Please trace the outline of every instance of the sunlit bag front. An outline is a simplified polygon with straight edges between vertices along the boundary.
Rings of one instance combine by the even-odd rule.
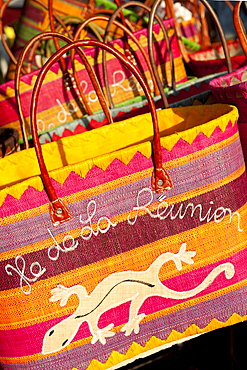
[[[247,255],[247,180],[237,124],[238,113],[236,108],[228,105],[216,105],[168,109],[157,112],[160,129],[162,163],[174,184],[163,193],[155,193],[151,184],[154,165],[152,153],[153,126],[150,114],[139,116],[41,146],[53,186],[59,197],[68,206],[73,219],[54,227],[49,212],[50,205],[44,188],[34,148],[19,152],[0,160],[0,213],[1,275],[0,362],[3,369],[13,370],[44,369],[74,370],[115,368],[195,335],[240,322],[247,318],[246,259]]]

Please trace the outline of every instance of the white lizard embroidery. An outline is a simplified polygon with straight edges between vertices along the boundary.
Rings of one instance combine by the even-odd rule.
[[[69,297],[73,294],[76,294],[79,300],[78,306],[74,313],[54,326],[45,334],[43,342],[42,353],[47,354],[55,352],[64,348],[72,341],[79,329],[81,323],[87,321],[92,337],[91,344],[99,341],[103,344],[107,343],[105,338],[114,336],[116,334],[110,330],[114,327],[113,323],[102,329],[98,328],[98,322],[101,315],[108,310],[126,302],[131,301],[128,322],[123,326],[121,330],[127,336],[134,332],[136,335],[139,331],[139,323],[145,317],[144,313],[138,315],[139,310],[146,299],[151,296],[156,296],[175,299],[185,299],[194,296],[208,287],[221,272],[225,272],[226,279],[231,279],[235,273],[233,264],[229,263],[222,264],[213,269],[203,281],[198,286],[191,290],[178,292],[168,288],[161,282],[158,276],[159,271],[163,264],[169,261],[173,261],[178,270],[182,270],[182,262],[189,264],[195,263],[192,258],[196,255],[196,251],[186,251],[186,243],[183,243],[178,253],[176,254],[168,252],[161,254],[150,266],[146,271],[126,271],[111,274],[99,283],[89,296],[86,290],[82,285],[76,285],[69,288],[59,285],[51,291],[50,302],[60,301],[60,306],[66,306]]]

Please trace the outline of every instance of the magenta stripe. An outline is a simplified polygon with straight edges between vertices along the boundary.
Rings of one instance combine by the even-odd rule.
[[[127,338],[123,333],[118,333],[112,338],[108,338],[105,346],[97,342],[95,345],[89,344],[63,352],[58,353],[53,356],[36,361],[22,364],[6,364],[3,369],[14,370],[31,370],[29,369],[41,370],[55,368],[56,365],[59,366],[59,370],[67,370],[75,367],[81,370],[86,370],[93,358],[104,363],[114,349],[121,353],[125,354],[129,347],[133,341],[143,346],[153,335],[160,339],[165,340],[170,333],[172,329],[176,330],[181,333],[193,323],[203,328],[215,318],[224,323],[234,312],[242,316],[246,315],[247,295],[247,288],[245,287],[227,294],[185,309],[177,311],[160,318],[145,323],[141,323],[140,327],[140,331],[138,335],[133,334]]]
[[[207,289],[193,297],[201,297],[205,295],[222,289],[228,286],[238,283],[247,278],[247,271],[243,262],[247,259],[247,248],[231,257],[191,272],[161,282],[171,289],[178,291],[184,291],[192,289],[201,283],[204,279],[214,268],[222,263],[231,262],[235,268],[235,274],[232,279],[227,280],[222,272]],[[39,353],[41,348],[42,339],[46,331],[57,323],[63,320],[66,317],[63,317],[43,323],[24,328],[5,331],[1,332],[1,341],[0,356],[14,357],[15,356],[25,356]],[[112,309],[103,314],[99,323],[99,327],[104,327],[112,322],[117,326],[121,325],[128,321],[129,302],[114,309]],[[178,300],[155,297],[151,297],[145,301],[139,312],[145,312],[146,315],[168,308],[189,300],[191,298]],[[91,336],[87,324],[83,323],[74,341]],[[9,346],[8,338],[11,338],[12,345]],[[229,306],[229,316],[233,313]],[[200,310],[198,310],[198,317],[200,317]],[[31,344],[29,338],[33,338]],[[187,250],[191,250],[188,245]],[[236,299],[234,303],[236,304]],[[35,341],[34,339],[35,332]]]

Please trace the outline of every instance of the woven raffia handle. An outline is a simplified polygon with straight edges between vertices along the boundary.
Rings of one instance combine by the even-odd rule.
[[[71,219],[70,213],[68,209],[58,197],[53,187],[43,158],[42,151],[37,132],[37,123],[36,114],[39,95],[44,78],[51,67],[63,54],[69,51],[73,48],[85,47],[90,46],[99,47],[111,53],[123,63],[132,73],[137,79],[143,89],[148,101],[152,118],[154,131],[153,142],[153,156],[154,170],[152,180],[152,187],[155,192],[162,192],[169,189],[173,186],[171,178],[162,166],[162,158],[160,138],[157,115],[154,102],[147,86],[142,76],[135,67],[125,56],[115,49],[105,44],[98,41],[77,41],[73,43],[65,46],[55,53],[42,68],[39,74],[34,87],[31,104],[31,113],[30,113],[32,133],[34,145],[41,172],[41,176],[46,192],[51,203],[50,206],[50,215],[54,226],[58,225]]]
[[[246,32],[244,28],[243,22],[241,20],[240,15],[240,11],[241,5],[245,2],[241,1],[238,1],[240,2],[236,2],[233,12],[233,20],[235,29],[239,39],[240,43],[245,54],[247,57],[247,41]]]

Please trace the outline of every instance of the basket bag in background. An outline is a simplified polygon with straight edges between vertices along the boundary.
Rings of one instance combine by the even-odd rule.
[[[225,71],[231,72],[233,70],[229,70],[229,65],[228,61],[224,58],[224,51],[227,47],[230,53],[232,65],[232,69],[240,68],[246,64],[246,57],[243,52],[241,45],[238,39],[234,40],[230,40],[226,42],[223,40],[224,32],[219,30],[220,22],[216,14],[211,6],[208,2],[204,0],[200,0],[205,7],[208,11],[211,18],[218,32],[220,37],[221,43],[213,43],[210,48],[192,53],[188,54],[189,62],[188,64],[195,76],[200,77],[206,76],[212,74]]]
[[[16,32],[16,38],[14,46],[12,50],[14,57],[18,59],[22,49],[31,38],[40,33],[50,30],[50,22],[48,8],[48,0],[25,0],[20,19]],[[77,27],[78,23],[82,22],[89,17],[100,12],[103,14],[109,14],[117,8],[117,6],[113,1],[105,0],[54,0],[53,5],[54,13],[61,18],[64,23],[71,23],[67,26],[72,30]],[[36,68],[40,65],[40,55],[43,52],[39,52],[37,58],[33,60],[33,67]],[[13,78],[14,77],[13,73],[14,67],[10,65],[8,77]],[[125,13],[126,18],[130,15],[135,18],[135,12],[127,10]],[[103,31],[102,25],[99,24],[94,27],[100,32]],[[121,32],[119,36],[118,30],[114,30],[113,36],[121,37]],[[91,38],[93,34],[91,29],[90,36]]]
[[[39,131],[44,131],[48,129],[79,118],[83,115],[76,102],[73,93],[73,89],[68,90],[64,86],[63,75],[57,62],[46,76],[42,89],[42,98],[39,103],[38,109]],[[114,105],[118,106],[124,104],[131,103],[133,99],[139,97],[143,94],[133,80],[131,73],[125,71],[120,62],[113,56],[107,55],[107,67],[109,83]],[[0,86],[0,109],[3,113],[0,126],[10,126],[20,131],[19,117],[16,109],[14,81],[10,81]],[[76,57],[75,66],[84,96],[94,113],[101,109],[96,92],[90,80],[87,75],[84,65],[81,61],[77,55]],[[162,30],[160,28],[159,24],[154,24],[154,32],[156,33],[155,42],[155,49],[160,51],[156,53],[156,62],[162,77],[167,74],[169,84],[172,78],[169,77],[170,67],[170,62]],[[20,88],[21,100],[23,108],[23,112],[26,123],[27,133],[30,134],[29,118],[30,106],[30,101],[34,84],[37,77],[38,71],[36,70],[21,77]],[[173,24],[173,20],[165,20],[165,27],[169,30],[170,34],[169,38],[172,52],[174,58],[176,82],[179,83],[187,80],[185,69],[179,49],[177,39],[174,33]],[[102,52],[98,52],[95,48],[89,48],[84,50],[89,62],[94,67],[95,72],[104,91],[105,87],[102,70]],[[130,39],[129,43],[135,59],[138,63],[138,66],[151,86],[152,82],[147,64],[146,64],[142,54],[135,44]],[[147,53],[147,29],[135,32],[136,38],[140,40]],[[108,43],[123,52],[123,40],[117,39]],[[70,72],[72,67],[69,57],[66,58],[68,69]]]
[[[199,78],[194,77],[190,78],[188,75],[188,81],[176,86],[176,89],[171,89],[173,90],[167,92],[167,97],[169,104],[182,100],[186,99],[194,95],[200,94],[206,92],[210,90],[208,84],[212,79],[227,73],[228,72],[219,72],[216,68],[217,73],[210,74]],[[231,72],[232,70],[232,65],[229,51],[227,45],[227,41],[224,35],[222,28],[220,24],[217,20],[217,18],[210,6],[208,9],[211,15],[214,19],[217,25],[218,31],[220,35],[222,43],[225,58],[224,62],[227,66],[228,71]],[[155,13],[162,0],[157,0],[153,3],[152,10],[149,20],[149,25],[153,24],[154,18]],[[188,55],[183,54],[184,60],[188,60]],[[151,64],[155,69],[155,62]],[[161,107],[158,102],[155,106]],[[148,40],[150,40],[150,32],[148,36]],[[151,53],[149,53],[149,54],[151,58]]]
[[[50,143],[48,142],[56,141],[64,137],[75,135],[93,129],[100,127],[109,123],[105,117],[104,113],[101,112],[90,116],[86,116],[55,128],[56,129],[51,129],[44,133],[39,136],[39,140],[41,144]],[[115,108],[111,110],[111,113],[115,123],[116,122],[149,112],[149,107],[145,100],[141,102],[135,103],[130,105],[119,108]],[[170,108],[177,107],[185,107],[194,105],[205,104],[211,104],[216,102],[212,95],[211,91],[205,91],[205,92],[195,95],[183,100],[173,103],[169,106]],[[157,97],[153,99],[155,103],[157,101]]]
[[[114,368],[196,335],[239,322],[247,318],[246,258],[247,248],[247,180],[236,120],[238,116],[236,107],[220,104],[182,108],[167,109],[156,112],[148,87],[133,65],[118,51],[96,41],[78,41],[72,45],[68,45],[55,54],[39,74],[33,91],[32,104],[32,131],[35,148],[24,150],[0,161],[1,264],[0,271],[1,336],[0,361],[2,367],[9,370],[46,369],[73,370]],[[144,90],[150,105],[151,114],[139,116],[41,146],[38,139],[36,110],[42,82],[54,62],[73,46],[101,46],[121,60],[137,78]]]
[[[235,105],[238,109],[239,113],[238,127],[239,126],[240,137],[242,144],[244,156],[246,161],[247,161],[247,94],[247,66],[240,68],[229,74],[213,79],[209,84],[210,89],[214,95],[217,102],[231,104]],[[234,11],[234,20],[235,26],[243,48],[246,55],[247,55],[246,38],[240,18],[240,8],[242,3],[241,1],[236,3]]]

